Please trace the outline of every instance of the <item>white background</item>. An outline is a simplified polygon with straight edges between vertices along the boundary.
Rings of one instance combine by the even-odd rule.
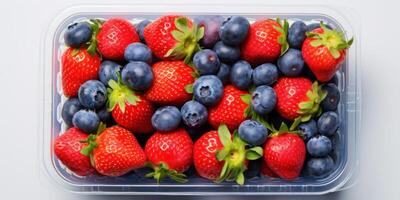
[[[17,0],[3,0],[0,4],[0,154],[0,199],[28,199],[32,200],[63,199],[110,199],[110,197],[84,196],[69,193],[50,184],[48,180],[41,174],[38,158],[38,144],[37,113],[42,111],[37,108],[39,98],[38,94],[39,88],[39,64],[40,38],[47,25],[65,7],[82,3],[105,3],[110,1],[102,0],[69,0],[60,1],[50,0],[33,2]],[[400,158],[399,154],[400,138],[399,124],[400,102],[399,76],[400,72],[400,54],[399,47],[400,30],[398,22],[400,18],[399,5],[395,0],[368,1],[364,0],[335,0],[326,2],[327,5],[334,5],[351,7],[356,11],[361,23],[362,60],[361,67],[363,91],[362,98],[363,103],[362,108],[363,114],[362,127],[360,135],[361,151],[361,169],[358,184],[349,190],[318,197],[268,197],[268,199],[362,199],[366,200],[387,199],[400,199],[400,191],[398,183],[400,179]],[[181,197],[169,199],[233,199],[231,197]],[[277,1],[267,0],[272,4],[283,4],[298,3],[298,1]],[[325,1],[309,1],[302,0],[302,4],[325,4]],[[138,197],[135,199],[158,199],[162,197]],[[114,197],[111,199],[130,199],[134,197]],[[135,1],[118,1],[133,4]],[[254,197],[254,199],[265,199],[265,197]],[[233,0],[226,2],[230,4]],[[244,199],[240,197],[235,199]]]

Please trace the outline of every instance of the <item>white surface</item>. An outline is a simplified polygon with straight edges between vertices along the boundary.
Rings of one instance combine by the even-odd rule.
[[[29,199],[33,200],[62,199],[110,199],[110,197],[88,196],[82,196],[68,193],[52,185],[40,175],[38,156],[37,134],[37,113],[42,111],[37,109],[39,98],[38,93],[39,89],[38,80],[40,38],[46,26],[57,13],[67,6],[82,3],[104,3],[108,0],[82,0],[60,1],[48,0],[35,2],[16,0],[8,0],[1,3],[0,10],[1,27],[0,32],[0,106],[0,199]],[[279,199],[362,199],[366,200],[385,199],[400,199],[400,192],[398,188],[400,176],[400,158],[399,154],[400,137],[398,125],[400,106],[399,74],[400,72],[398,47],[399,43],[400,27],[395,19],[400,17],[398,9],[400,4],[393,0],[369,1],[357,0],[337,0],[328,2],[332,5],[352,7],[358,14],[362,25],[362,51],[363,107],[363,125],[360,136],[361,144],[361,171],[357,185],[346,191],[318,197],[273,197]],[[182,197],[170,199],[233,199],[230,197]],[[268,0],[272,3],[295,3],[299,1],[276,1]],[[306,4],[323,4],[321,1],[303,1]],[[138,197],[135,199],[158,199],[161,197]],[[127,197],[114,197],[111,199],[133,199]],[[135,4],[132,0],[125,3]],[[254,199],[260,199],[265,197],[254,197]]]

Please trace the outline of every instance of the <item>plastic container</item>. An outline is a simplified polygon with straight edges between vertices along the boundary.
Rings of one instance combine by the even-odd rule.
[[[360,125],[360,101],[361,91],[359,67],[359,33],[350,22],[354,23],[354,18],[349,18],[334,10],[326,7],[300,6],[272,6],[259,4],[253,5],[162,5],[86,6],[73,7],[66,10],[59,15],[48,28],[48,32],[44,38],[42,70],[42,108],[40,129],[41,137],[40,147],[41,151],[40,159],[46,172],[51,179],[65,189],[73,192],[93,194],[168,195],[176,194],[183,195],[248,195],[293,194],[320,194],[337,191],[352,184],[358,167],[357,152],[357,137]],[[335,170],[327,177],[321,179],[309,178],[303,178],[290,182],[279,179],[262,178],[253,180],[246,180],[245,185],[241,186],[231,183],[214,184],[210,181],[196,177],[190,177],[189,182],[182,184],[171,182],[164,182],[159,185],[152,179],[141,178],[134,173],[115,178],[98,176],[82,177],[74,175],[63,166],[54,155],[51,144],[54,138],[65,130],[65,126],[62,122],[61,115],[61,107],[66,98],[62,94],[60,79],[60,58],[65,48],[62,35],[67,26],[73,22],[88,18],[108,18],[118,16],[134,21],[146,18],[153,19],[168,13],[181,13],[188,16],[217,14],[225,16],[234,15],[246,16],[252,21],[263,18],[272,18],[279,17],[290,21],[300,19],[307,23],[323,21],[336,28],[345,32],[347,38],[355,36],[355,44],[349,49],[347,58],[340,71],[339,86],[341,93],[341,101],[339,107],[339,113],[341,120],[340,132],[334,140],[336,152],[335,161]]]

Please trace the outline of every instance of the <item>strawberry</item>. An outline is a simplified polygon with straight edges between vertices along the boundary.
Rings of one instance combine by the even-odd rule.
[[[80,142],[87,139],[88,135],[81,131],[77,128],[74,127],[69,129],[64,133],[56,138],[53,143],[54,149],[55,154],[60,161],[69,169],[78,175],[82,176],[86,176],[94,173],[95,171],[93,167],[91,166],[89,157],[83,155],[79,152],[88,145]]]
[[[253,65],[256,65],[268,62],[272,62],[276,60],[279,56],[284,54],[289,48],[288,44],[286,40],[287,31],[289,26],[287,21],[285,20],[282,26],[279,19],[276,20],[269,19],[265,20],[260,20],[255,22],[251,25],[249,29],[247,38],[244,42],[241,47],[241,57]]]
[[[274,89],[277,98],[276,109],[280,116],[286,119],[291,120],[295,120],[295,123],[292,124],[291,131],[301,122],[305,122],[311,119],[311,117],[321,114],[320,102],[326,97],[327,93],[321,89],[317,82],[312,83],[309,79],[302,77],[283,77],[279,79],[274,87]]]
[[[145,27],[144,32],[144,37],[146,42],[148,46],[157,57],[164,60],[180,60],[184,59],[186,63],[190,63],[192,56],[196,51],[200,50],[200,46],[198,44],[199,40],[203,37],[204,33],[204,27],[198,28],[197,25],[194,25],[191,20],[186,17],[177,15],[168,15],[160,18],[151,23]]]
[[[346,41],[343,33],[338,31],[329,29],[321,22],[321,27],[307,33],[307,37],[304,42],[302,46],[302,55],[304,60],[318,80],[322,82],[326,82],[333,78],[336,72],[340,67],[341,63],[345,60],[346,54],[346,50],[352,45],[353,39]]]
[[[262,175],[274,178],[278,178],[279,176],[272,171],[268,166],[264,160],[261,165],[261,173]]]
[[[146,161],[146,157],[144,152],[140,145],[132,133],[125,129],[121,127],[117,126],[112,127],[108,128],[96,135],[91,135],[87,140],[88,146],[81,151],[82,154],[86,155],[91,157],[92,164],[99,173],[106,176],[121,176],[133,170],[143,167]]]
[[[61,70],[62,82],[62,86],[64,95],[68,97],[73,97],[77,96],[80,85],[89,80],[98,78],[98,74],[100,67],[100,63],[101,61],[99,56],[95,52],[91,52],[83,48],[77,49],[69,48],[62,54],[62,66]]]
[[[201,177],[215,181],[219,183],[225,180],[230,181],[235,181],[240,185],[244,184],[244,172],[247,168],[248,160],[255,160],[262,157],[263,151],[261,147],[255,147],[247,149],[248,145],[244,141],[240,139],[236,130],[232,137],[227,126],[222,124],[218,129],[218,131],[210,131],[201,136],[196,142],[194,146],[194,165],[197,172]]]
[[[218,128],[220,124],[226,124],[230,130],[234,130],[239,126],[241,122],[248,118],[246,111],[249,107],[249,102],[244,101],[241,97],[249,95],[248,91],[243,91],[236,88],[233,86],[229,85],[224,88],[224,93],[222,98],[219,103],[215,106],[209,109],[208,121],[213,128]]]
[[[194,80],[193,73],[194,75],[194,70],[183,62],[181,61],[161,61],[156,63],[152,65],[154,77],[153,85],[149,89],[145,95],[146,98],[151,101],[160,104],[168,104],[179,105],[184,103],[192,98],[192,94],[188,93],[185,88],[193,84]]]
[[[124,52],[126,47],[130,44],[136,42],[141,42],[135,28],[130,22],[124,19],[120,18],[111,18],[102,25],[100,30],[97,36],[97,48],[101,55],[105,58],[115,60],[122,60],[124,57]]]
[[[155,170],[145,176],[148,177],[154,177],[158,182],[167,176],[174,180],[178,182],[186,182],[186,176],[182,173],[189,168],[192,163],[193,149],[193,143],[188,133],[182,128],[168,132],[157,132],[149,138],[145,146],[145,153],[148,159],[150,166]]]
[[[306,150],[305,146],[304,141],[296,132],[290,132],[286,124],[282,123],[282,124],[279,130],[271,129],[272,133],[267,140],[264,146],[264,160],[270,169],[281,178],[287,180],[291,180],[295,179],[299,176],[303,166],[306,154]]]
[[[122,84],[119,77],[118,83],[114,80],[110,80],[109,83],[108,93],[107,108],[110,111],[115,122],[125,128],[135,133],[150,133],[153,129],[151,122],[151,118],[154,111],[154,107],[148,100],[144,98],[140,95],[136,95],[134,91],[131,90],[126,86]]]

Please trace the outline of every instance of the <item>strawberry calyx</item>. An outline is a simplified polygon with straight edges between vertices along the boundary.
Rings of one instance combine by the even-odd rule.
[[[252,109],[251,104],[251,100],[252,96],[249,94],[242,94],[240,97],[242,101],[243,102],[249,106],[244,110],[244,117],[247,118],[251,116],[255,113]]]
[[[92,56],[93,56],[96,54],[97,50],[97,36],[104,21],[103,21],[99,19],[90,19],[88,23],[89,23],[92,31],[91,39],[83,46],[85,46],[88,53]],[[74,56],[78,54],[80,50],[80,48],[74,48],[72,52],[72,56]]]
[[[289,26],[289,24],[287,20],[286,19],[282,22],[279,17],[278,19],[277,17],[276,22],[281,26],[274,26],[274,27],[277,31],[281,33],[279,37],[278,38],[278,42],[281,46],[281,50],[280,54],[281,56],[289,49],[289,45],[287,41],[287,37]]]
[[[149,167],[153,169],[154,171],[149,173],[144,176],[147,178],[153,178],[157,180],[157,183],[160,183],[160,181],[167,177],[168,177],[175,181],[180,183],[184,183],[188,181],[185,174],[177,172],[176,170],[170,169],[169,169],[167,164],[163,162],[161,162],[157,165],[154,165],[148,162],[144,165],[147,167]]]
[[[332,30],[328,28],[324,25],[322,21],[320,23],[320,27],[324,30],[320,33],[321,32],[310,31],[312,32],[307,32],[306,35],[308,38],[312,38],[315,39],[310,42],[311,46],[316,47],[323,45],[324,46],[328,49],[330,53],[335,59],[339,58],[341,54],[340,53],[341,50],[347,49],[351,46],[353,42],[353,38],[349,39],[351,40],[346,41],[344,34],[345,33],[336,30]]]
[[[265,120],[263,123],[271,132],[268,136],[269,138],[279,136],[277,135],[286,134],[294,134],[298,135],[303,138],[304,137],[301,131],[295,130],[290,129],[286,124],[287,123],[282,122],[279,128],[280,129],[276,129],[273,125],[268,123]]]
[[[80,153],[86,156],[89,156],[91,164],[93,167],[95,166],[93,157],[92,156],[92,152],[96,147],[97,149],[98,145],[96,141],[98,135],[100,135],[106,128],[106,124],[102,122],[101,121],[97,129],[96,133],[93,133],[88,136],[86,140],[82,140],[79,142],[88,144],[87,146],[81,149]]]
[[[326,97],[327,96],[327,92],[323,90],[321,86],[320,85],[319,86],[317,81],[315,81],[312,85],[312,89],[308,91],[307,92],[306,94],[309,100],[301,102],[298,104],[299,110],[296,112],[300,114],[300,116],[295,119],[290,128],[290,130],[294,130],[301,122],[305,122],[309,121],[312,117],[317,116],[319,116],[322,112],[322,108],[321,110],[320,104]]]
[[[188,25],[188,19],[184,17],[180,17],[175,19],[175,25],[178,30],[171,30],[171,34],[176,41],[175,46],[168,51],[165,55],[165,57],[173,58],[179,60],[184,59],[184,62],[187,64],[191,62],[193,54],[202,48],[200,46],[198,43],[204,36],[204,27],[199,27],[194,23],[190,28]]]
[[[134,91],[133,91],[126,86],[126,85],[122,84],[120,75],[118,73],[118,81],[116,81],[112,79],[108,81],[109,88],[107,88],[108,97],[107,102],[107,109],[108,111],[112,111],[115,107],[117,104],[123,113],[125,112],[126,103],[128,103],[132,105],[135,105],[142,100],[139,97],[135,95]]]
[[[249,145],[240,138],[237,131],[235,131],[232,138],[228,128],[225,124],[221,124],[218,129],[218,135],[220,140],[224,147],[221,149],[216,151],[216,157],[218,161],[225,161],[221,171],[219,178],[214,182],[219,183],[225,181],[236,181],[237,184],[242,185],[244,184],[244,172],[247,168],[246,164],[246,160],[255,160],[261,158],[263,154],[263,149],[257,146],[251,148],[247,148]]]

